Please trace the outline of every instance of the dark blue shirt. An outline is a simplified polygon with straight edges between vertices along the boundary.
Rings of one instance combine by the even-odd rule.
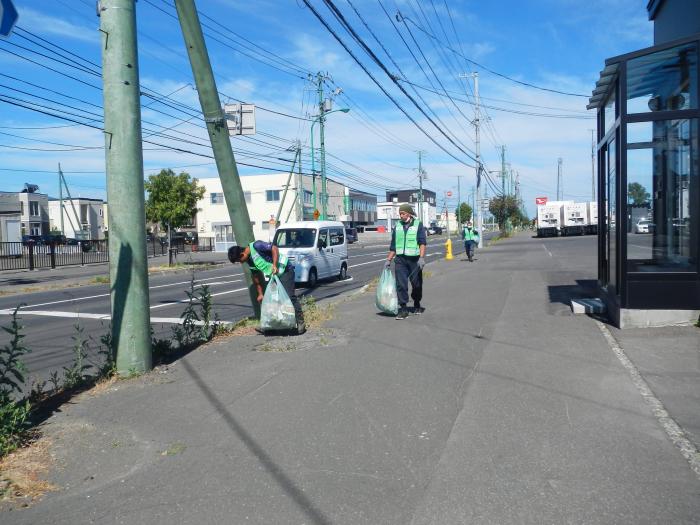
[[[270,263],[274,262],[273,261],[272,254],[272,249],[273,243],[269,242],[261,241],[256,241],[253,243],[253,247],[263,259]],[[253,262],[252,256],[248,258],[247,262],[251,270],[257,270]],[[286,268],[293,268],[293,264],[288,263]]]
[[[417,240],[418,245],[427,245],[427,238],[426,229],[422,223],[418,229]],[[392,234],[390,246],[389,251],[396,252],[395,241],[396,233],[395,231],[396,225],[392,229]],[[411,225],[412,226],[416,220],[418,219],[414,218],[406,224],[398,220],[398,224],[402,225],[405,233]]]

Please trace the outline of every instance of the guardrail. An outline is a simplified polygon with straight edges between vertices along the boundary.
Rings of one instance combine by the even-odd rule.
[[[90,264],[105,263],[109,261],[108,240],[85,240],[67,244],[25,242],[0,242],[0,271],[7,270],[32,270],[42,268],[55,268],[63,266],[74,266]],[[204,238],[195,243],[186,243],[184,239],[174,239],[171,244],[171,248],[179,253],[214,251],[214,238]],[[168,245],[157,239],[147,240],[147,253],[148,257],[164,256],[168,255]]]

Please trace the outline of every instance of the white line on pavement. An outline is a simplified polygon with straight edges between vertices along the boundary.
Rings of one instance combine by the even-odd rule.
[[[554,257],[553,256],[552,254],[544,244],[542,244],[543,247],[550,257]]]
[[[110,320],[112,315],[106,314],[96,314],[62,311],[21,311],[21,315],[30,315],[50,317],[72,318],[81,319]],[[182,324],[183,320],[180,318],[156,317],[150,317],[150,323],[157,323]],[[0,310],[0,315],[11,315],[15,310]],[[194,324],[202,326],[205,323],[202,321],[195,321]]]

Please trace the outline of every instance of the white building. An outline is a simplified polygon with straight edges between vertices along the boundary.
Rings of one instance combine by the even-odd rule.
[[[61,200],[53,198],[48,201],[51,231],[61,231],[67,238],[105,239],[104,203],[101,199],[79,198]]]
[[[395,198],[392,202],[383,202],[377,203],[377,223],[383,226],[389,227],[391,226],[390,221],[395,221],[399,219],[399,207],[407,202],[400,202]],[[437,215],[436,206],[426,201],[423,204],[423,212],[422,223],[427,226],[436,221]],[[413,202],[408,202],[409,203],[418,214],[417,204]]]
[[[9,242],[21,242],[21,223],[22,219],[20,202],[16,193],[0,192],[0,243]],[[7,254],[6,250],[0,250],[3,255]]]
[[[277,216],[281,203],[283,203],[279,217],[281,223],[302,220],[312,220],[314,211],[314,182],[311,176],[294,174],[290,180],[286,196],[283,194],[290,174],[285,173],[254,175],[240,177],[255,239],[270,241],[273,238],[275,226],[274,221]],[[224,251],[235,242],[233,231],[220,178],[199,178],[198,185],[205,187],[205,194],[197,204],[196,228],[200,238],[215,238],[216,251]],[[331,179],[327,179],[326,187],[328,196],[327,215],[328,220],[342,220],[346,217],[345,210],[346,193],[345,186]],[[316,176],[316,209],[321,210],[321,178]]]
[[[21,218],[21,227],[22,235],[44,235],[49,233],[49,223],[48,200],[47,195],[31,191],[16,192],[20,204]]]

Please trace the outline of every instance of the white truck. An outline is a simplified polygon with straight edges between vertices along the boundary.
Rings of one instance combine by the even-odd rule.
[[[560,228],[561,214],[561,208],[564,201],[551,201],[546,204],[537,206],[537,236],[540,237],[557,236]]]
[[[585,234],[597,235],[598,231],[598,203],[595,201],[591,201],[587,203],[587,224],[585,228]]]
[[[562,236],[583,235],[587,224],[587,217],[588,213],[587,208],[587,203],[568,202],[564,202],[560,208],[561,220],[560,230]]]

